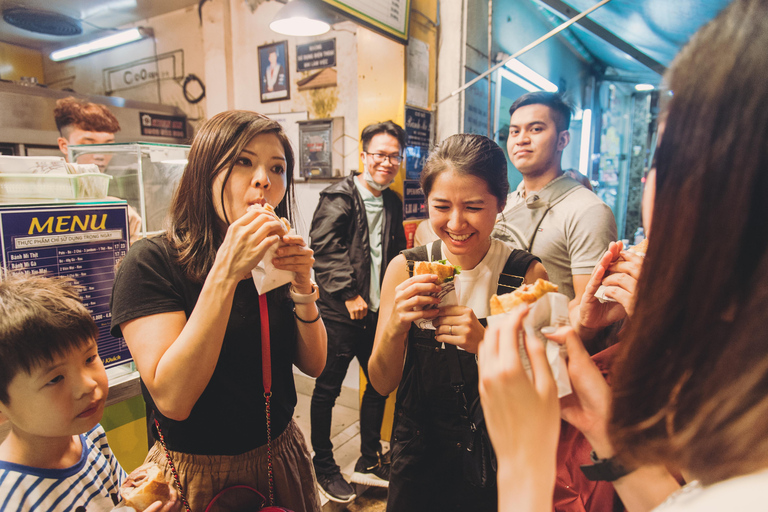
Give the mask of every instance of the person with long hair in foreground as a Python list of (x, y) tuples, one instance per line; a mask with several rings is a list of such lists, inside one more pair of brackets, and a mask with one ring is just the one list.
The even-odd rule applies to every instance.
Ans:
[[(768, 58), (768, 3), (763, 0), (736, 0), (693, 37), (677, 57), (664, 79), (668, 88), (665, 126), (645, 191), (644, 214), (650, 232), (648, 250), (637, 285), (634, 310), (607, 386), (570, 327), (548, 335), (567, 347), (574, 393), (558, 402), (542, 347), (534, 340), (524, 341), (532, 362), (533, 378), (529, 380), (519, 361), (516, 342), (525, 307), (511, 315), (505, 326), (488, 330), (479, 350), (480, 393), (499, 463), (500, 510), (551, 511), (559, 415), (581, 430), (592, 444), (597, 459), (612, 459), (616, 489), (628, 510), (690, 511), (763, 510), (768, 482), (768, 310), (768, 83), (764, 78)], [(681, 492), (668, 469), (688, 482)], [(602, 276), (604, 269), (594, 273), (587, 294)]]

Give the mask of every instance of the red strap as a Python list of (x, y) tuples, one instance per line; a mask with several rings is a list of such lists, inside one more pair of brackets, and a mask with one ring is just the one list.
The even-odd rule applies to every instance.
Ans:
[(260, 316), (261, 332), (262, 362), (263, 381), (264, 393), (271, 393), (271, 384), (272, 380), (271, 371), (271, 361), (270, 340), (269, 321), (266, 294), (259, 294), (259, 301)]

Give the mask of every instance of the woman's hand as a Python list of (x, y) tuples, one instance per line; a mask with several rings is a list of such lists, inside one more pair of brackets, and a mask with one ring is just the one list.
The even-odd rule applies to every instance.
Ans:
[(412, 276), (395, 287), (394, 304), (391, 315), (387, 323), (390, 336), (406, 335), (412, 322), (422, 319), (435, 319), (440, 312), (439, 308), (423, 309), (428, 306), (439, 304), (440, 299), (432, 295), (440, 292), (440, 287), (436, 284), (437, 276), (430, 274)]
[(276, 251), (275, 257), (272, 261), (275, 268), (283, 270), (293, 271), (296, 276), (292, 284), (297, 293), (304, 293), (308, 294), (312, 292), (311, 279), (311, 271), (315, 260), (313, 256), (313, 252), (307, 245), (304, 239), (299, 235), (284, 235)]
[(509, 319), (488, 328), (478, 353), (479, 375), (479, 389), (487, 427), (496, 452), (498, 465), (499, 510), (551, 511), (556, 469), (556, 452), (559, 435), (560, 419), (556, 385), (546, 357), (545, 347), (541, 340), (525, 338), (525, 347), (531, 363), (532, 379), (528, 376), (521, 361), (518, 341), (522, 331), (522, 319), (528, 312), (528, 306), (522, 306), (509, 314)]
[(568, 353), (567, 368), (573, 391), (572, 393), (560, 399), (561, 417), (582, 432), (600, 457), (604, 459), (613, 455), (613, 450), (608, 439), (607, 426), (610, 411), (611, 393), (608, 385), (579, 338), (571, 327), (561, 327), (554, 333), (545, 335), (550, 339), (566, 347)]
[(225, 237), (217, 252), (214, 268), (218, 266), (225, 272), (228, 277), (239, 280), (250, 274), (251, 270), (258, 265), (270, 247), (278, 243), (285, 230), (281, 221), (262, 207), (255, 205), (248, 210), (244, 215), (232, 222), (227, 229)]
[[(583, 337), (589, 337), (589, 331), (601, 329), (632, 315), (634, 307), (634, 297), (644, 257), (622, 250), (624, 245), (620, 242), (612, 242), (593, 272), (587, 285), (579, 306), (574, 310), (578, 312), (578, 318), (572, 318), (572, 322)], [(606, 286), (605, 295), (617, 301), (601, 303), (594, 295), (601, 285)]]
[(470, 353), (477, 354), (479, 345), (485, 334), (485, 328), (479, 322), (471, 308), (464, 306), (448, 306), (440, 309), (437, 319), (432, 322), (436, 329), (436, 341), (449, 343), (457, 346)]

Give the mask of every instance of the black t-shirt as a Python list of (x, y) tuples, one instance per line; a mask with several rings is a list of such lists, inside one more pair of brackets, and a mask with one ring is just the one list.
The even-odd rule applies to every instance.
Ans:
[[(263, 394), (260, 321), (258, 295), (252, 280), (247, 279), (238, 283), (219, 358), (211, 379), (186, 420), (178, 422), (160, 415), (142, 380), (143, 396), (159, 421), (169, 450), (193, 454), (218, 455), (237, 455), (266, 444), (265, 402)], [(111, 333), (121, 338), (120, 324), (130, 320), (159, 313), (181, 311), (190, 317), (203, 286), (187, 279), (176, 262), (174, 251), (164, 236), (140, 240), (131, 247), (116, 273), (111, 302), (112, 320)], [(297, 341), (296, 326), (292, 311), (293, 305), (283, 288), (267, 293), (270, 325), (272, 376), (271, 429), (273, 439), (284, 431), (292, 417), (297, 400), (292, 370)]]

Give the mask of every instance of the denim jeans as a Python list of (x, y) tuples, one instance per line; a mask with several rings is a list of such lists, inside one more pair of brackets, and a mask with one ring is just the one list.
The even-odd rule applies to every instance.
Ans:
[[(365, 319), (357, 326), (325, 319), (328, 338), (327, 359), (325, 368), (316, 381), (310, 407), (311, 423), (311, 443), (315, 453), (313, 463), (317, 474), (329, 474), (340, 470), (333, 457), (333, 446), (330, 438), (333, 406), (341, 391), (342, 385), (352, 358), (356, 356), (364, 373), (368, 379), (368, 362), (372, 351), (378, 314), (369, 312)], [(368, 381), (360, 408), (360, 421), (361, 455), (366, 464), (373, 465), (377, 462), (377, 452), (381, 452), (380, 433), (387, 396), (379, 395)]]

